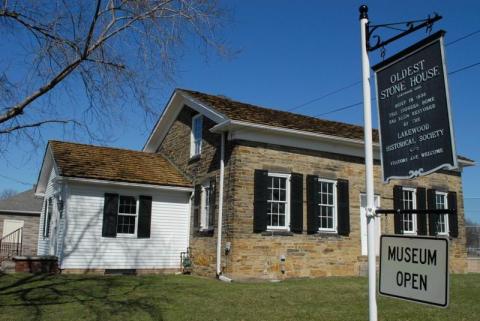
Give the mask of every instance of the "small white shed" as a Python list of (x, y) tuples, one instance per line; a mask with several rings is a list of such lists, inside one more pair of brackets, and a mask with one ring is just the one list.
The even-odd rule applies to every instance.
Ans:
[(40, 217), (38, 249), (38, 255), (54, 255), (58, 257), (60, 269), (69, 272), (136, 270), (138, 272), (174, 271), (181, 268), (180, 254), (187, 251), (189, 240), (191, 186), (189, 181), (165, 159), (161, 155), (135, 151), (55, 141), (50, 141), (47, 146), (35, 193), (44, 197), (44, 203)]

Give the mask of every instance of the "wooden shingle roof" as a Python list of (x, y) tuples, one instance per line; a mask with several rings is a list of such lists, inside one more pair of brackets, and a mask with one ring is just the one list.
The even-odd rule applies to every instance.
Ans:
[(168, 161), (162, 155), (130, 150), (74, 143), (58, 141), (50, 141), (49, 144), (53, 153), (53, 157), (61, 176), (68, 177), (93, 179), (144, 184), (161, 185), (185, 187), (192, 187), (191, 183)]
[[(351, 124), (321, 119), (289, 112), (262, 107), (232, 100), (222, 96), (212, 95), (184, 89), (178, 89), (193, 98), (213, 107), (214, 109), (228, 117), (229, 119), (276, 127), (303, 131), (352, 139), (363, 140), (364, 136), (363, 127)], [(373, 131), (373, 139), (378, 142), (378, 132), (375, 128)]]

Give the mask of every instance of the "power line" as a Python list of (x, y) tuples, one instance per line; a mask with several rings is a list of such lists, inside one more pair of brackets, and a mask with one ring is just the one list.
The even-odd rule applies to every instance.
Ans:
[(28, 183), (23, 181), (18, 180), (14, 178), (13, 178), (0, 174), (0, 178), (1, 177), (8, 180), (13, 181), (20, 184), (31, 186), (33, 185), (32, 183)]
[[(351, 84), (340, 88), (325, 94), (317, 98), (315, 98), (306, 102), (293, 107), (289, 109), (286, 110), (292, 112), (293, 111), (301, 108), (310, 104), (321, 100), (337, 93), (341, 92), (345, 90), (353, 87), (361, 83), (361, 81), (357, 81)], [(480, 29), (460, 37), (446, 44), (445, 43), (445, 47), (456, 43), (462, 41), (479, 33), (480, 33)], [(326, 113), (325, 113), (318, 115), (318, 116), (326, 114), (329, 114), (330, 112)], [(460, 70), (449, 73), (451, 74), (460, 71)], [(345, 107), (355, 107), (349, 105)], [(347, 109), (349, 108), (344, 108)]]
[(293, 107), (287, 110), (288, 111), (292, 111), (300, 108), (323, 99), (330, 96), (355, 86), (361, 83), (361, 81), (357, 81), (353, 83), (344, 87), (337, 89), (321, 96), (317, 98), (315, 98), (311, 100), (301, 104)]
[(474, 67), (480, 65), (480, 62), (478, 62), (473, 64), (472, 64), (458, 69), (450, 72), (447, 74), (451, 75), (461, 71), (463, 71)]
[(466, 35), (456, 39), (457, 40), (454, 40), (444, 45), (447, 46), (454, 44), (470, 37), (476, 34), (480, 33), (480, 30), (476, 30), (476, 31), (470, 33)]
[(349, 105), (335, 109), (327, 112), (315, 115), (312, 117), (319, 117), (325, 115), (326, 115), (340, 111), (352, 108), (363, 104), (363, 101), (362, 101)]
[[(363, 104), (363, 101), (352, 104), (334, 109), (330, 111), (316, 115), (312, 116), (314, 117), (317, 117), (341, 111), (355, 107)], [(476, 66), (480, 65), (480, 61), (476, 63), (472, 64), (455, 70), (448, 73), (448, 75), (452, 75), (459, 72), (466, 70), (467, 70)], [(375, 101), (375, 99), (372, 99), (372, 101)]]

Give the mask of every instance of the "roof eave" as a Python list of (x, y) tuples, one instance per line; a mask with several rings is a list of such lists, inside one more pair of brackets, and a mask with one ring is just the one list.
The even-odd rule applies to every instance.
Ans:
[(137, 187), (150, 188), (154, 189), (167, 190), (185, 192), (192, 192), (194, 188), (190, 186), (178, 185), (169, 185), (165, 184), (145, 183), (124, 181), (118, 181), (102, 179), (87, 178), (79, 177), (62, 176), (58, 176), (57, 179), (68, 182), (88, 183), (106, 185), (113, 185), (122, 186)]
[(209, 118), (215, 122), (218, 123), (222, 122), (228, 119), (225, 115), (221, 114), (212, 107), (197, 99), (180, 89), (176, 89), (170, 98), (160, 117), (150, 135), (142, 150), (146, 152), (154, 153), (165, 137), (185, 104), (186, 105)]
[[(210, 131), (214, 133), (219, 133), (243, 128), (248, 129), (264, 130), (287, 135), (303, 136), (305, 137), (322, 139), (339, 142), (358, 145), (363, 145), (365, 141), (358, 139), (354, 139), (343, 137), (305, 131), (298, 130), (279, 127), (273, 126), (264, 125), (241, 121), (229, 119), (211, 128)], [(376, 142), (372, 145), (378, 148), (380, 143)]]

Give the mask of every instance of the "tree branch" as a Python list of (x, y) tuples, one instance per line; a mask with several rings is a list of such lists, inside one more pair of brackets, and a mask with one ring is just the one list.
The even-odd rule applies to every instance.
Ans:
[(33, 128), (42, 126), (42, 125), (54, 123), (60, 124), (64, 124), (73, 123), (79, 125), (80, 125), (77, 121), (73, 120), (44, 120), (46, 121), (41, 121), (34, 123), (22, 125), (18, 125), (5, 129), (0, 129), (0, 135), (3, 134), (9, 134), (17, 130), (29, 128)]

